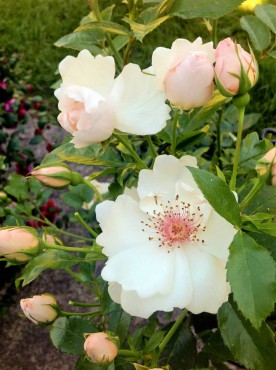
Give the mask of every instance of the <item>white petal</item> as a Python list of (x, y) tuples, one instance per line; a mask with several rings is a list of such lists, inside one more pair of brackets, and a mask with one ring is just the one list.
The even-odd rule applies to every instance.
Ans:
[(193, 187), (197, 187), (194, 181), (190, 172), (186, 167), (186, 165), (193, 166), (196, 164), (195, 163), (191, 156), (183, 156), (180, 160), (170, 155), (161, 155), (156, 158), (154, 165), (153, 170), (144, 170), (140, 171), (137, 190), (139, 195), (141, 199), (148, 196), (158, 195), (162, 196), (167, 195), (167, 197), (173, 200), (175, 193), (175, 187), (177, 182), (182, 181), (188, 184)]
[(127, 188), (127, 186), (124, 190), (124, 194), (129, 196), (138, 202), (139, 202), (140, 198), (139, 200), (139, 196), (136, 188), (135, 187)]
[(171, 290), (174, 277), (175, 254), (167, 252), (166, 248), (159, 248), (153, 244), (148, 243), (148, 244), (123, 250), (109, 258), (105, 266), (102, 271), (102, 278), (106, 281), (119, 283), (124, 291), (135, 291), (142, 298), (146, 298), (158, 293), (162, 294), (166, 294)]
[(203, 252), (194, 245), (190, 244), (185, 246), (185, 252), (188, 259), (192, 277), (193, 291), (193, 297), (191, 302), (187, 307), (190, 312), (197, 314), (203, 312), (216, 313), (221, 305), (227, 300), (229, 292), (229, 285), (226, 280), (226, 274), (225, 261)]
[(199, 37), (192, 43), (185, 39), (178, 39), (172, 44), (172, 48), (171, 48), (174, 55), (173, 64), (171, 67), (173, 67), (179, 63), (182, 60), (187, 57), (190, 53), (205, 52), (206, 52), (207, 55), (209, 60), (212, 64), (215, 62), (215, 50), (213, 47), (213, 42), (209, 42), (205, 44), (202, 43), (202, 39)]
[(164, 80), (168, 70), (169, 70), (171, 65), (173, 62), (173, 54), (171, 50), (171, 49), (166, 48), (162, 47), (157, 47), (154, 51), (152, 55), (152, 70), (150, 68), (149, 71), (151, 72), (153, 71), (155, 73), (158, 85), (160, 89), (164, 90)]
[(186, 307), (191, 301), (193, 290), (189, 266), (185, 254), (182, 250), (171, 252), (175, 254), (175, 268), (173, 285), (170, 293), (166, 294), (156, 294), (146, 298), (141, 298), (135, 291), (125, 291), (121, 289), (121, 286), (115, 283), (110, 284), (109, 291), (111, 297), (115, 302), (120, 303), (125, 311), (134, 316), (145, 318), (147, 318), (157, 310), (172, 311), (174, 307), (182, 308)]
[(68, 56), (60, 63), (59, 68), (60, 73), (64, 83), (68, 84), (79, 85), (87, 87), (97, 91), (101, 94), (105, 96), (110, 93), (114, 83), (115, 69), (115, 65), (114, 60), (111, 56), (105, 57), (99, 55), (94, 58), (88, 50), (82, 50), (77, 57)]
[(202, 250), (212, 254), (217, 257), (222, 259), (227, 260), (229, 252), (229, 247), (237, 231), (232, 224), (231, 224), (223, 218), (216, 212), (213, 209), (205, 225), (206, 227), (205, 233), (202, 231), (197, 233), (198, 238), (204, 240), (204, 245), (202, 246)]
[(106, 256), (111, 256), (126, 248), (133, 248), (140, 245), (145, 245), (149, 243), (148, 237), (142, 230), (142, 226), (141, 221), (146, 222), (147, 218), (144, 212), (141, 211), (137, 202), (132, 198), (126, 195), (122, 195), (117, 198), (115, 202), (111, 201), (105, 201), (96, 206), (96, 217), (103, 232), (97, 237), (97, 243), (104, 247), (103, 252)]
[(115, 103), (117, 115), (117, 119), (116, 128), (124, 132), (141, 135), (154, 134), (162, 130), (166, 125), (166, 121), (170, 118), (169, 114), (170, 108), (165, 103), (166, 98), (164, 93), (158, 90), (155, 77), (143, 73), (137, 65), (133, 64), (130, 64), (125, 67), (120, 75), (116, 79), (112, 93)]

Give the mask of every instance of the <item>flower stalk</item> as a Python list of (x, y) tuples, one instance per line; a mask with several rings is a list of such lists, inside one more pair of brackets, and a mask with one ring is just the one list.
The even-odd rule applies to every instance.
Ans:
[(172, 139), (171, 154), (175, 155), (176, 147), (176, 136), (178, 121), (179, 116), (179, 112), (177, 111), (176, 111), (174, 116), (173, 123), (172, 135)]
[(137, 164), (139, 164), (142, 169), (146, 169), (148, 168), (141, 158), (140, 158), (136, 152), (132, 147), (130, 143), (129, 143), (127, 139), (126, 139), (121, 135), (114, 133), (113, 134), (113, 135), (118, 141), (122, 143), (124, 147), (128, 150), (131, 156), (136, 160)]
[(236, 180), (238, 168), (240, 154), (241, 144), (242, 135), (244, 118), (245, 110), (246, 106), (249, 102), (250, 98), (248, 94), (247, 93), (241, 96), (234, 97), (233, 100), (234, 105), (238, 108), (239, 119), (238, 120), (238, 126), (237, 139), (234, 160), (233, 170), (230, 182), (230, 190), (235, 191), (236, 189)]
[(89, 253), (93, 252), (92, 251), (92, 248), (88, 248), (82, 247), (84, 248), (74, 247), (62, 246), (54, 244), (52, 244), (41, 241), (43, 248), (48, 249), (52, 249), (64, 251), (71, 252)]

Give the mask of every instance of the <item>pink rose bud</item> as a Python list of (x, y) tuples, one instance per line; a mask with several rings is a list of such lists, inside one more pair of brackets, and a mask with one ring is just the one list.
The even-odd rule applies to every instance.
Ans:
[(274, 186), (276, 186), (276, 147), (274, 147), (266, 153), (264, 157), (263, 157), (257, 162), (256, 169), (259, 175), (264, 175), (269, 169), (271, 165), (271, 183)]
[(71, 172), (70, 168), (62, 164), (58, 164), (60, 165), (56, 165), (47, 167), (39, 167), (31, 172), (31, 175), (34, 177), (43, 184), (47, 186), (59, 189), (65, 188), (66, 186), (70, 184), (70, 176)]
[(188, 110), (199, 107), (205, 104), (212, 98), (214, 83), (214, 71), (213, 64), (215, 60), (215, 52), (212, 41), (203, 45), (202, 38), (197, 38), (193, 43), (185, 39), (178, 39), (174, 41), (170, 49), (162, 47), (155, 48), (152, 57), (152, 66), (145, 71), (156, 76), (156, 82), (158, 87), (165, 92), (168, 99), (172, 104), (184, 110)]
[(20, 304), (22, 310), (27, 318), (37, 325), (42, 324), (48, 324), (54, 321), (58, 314), (56, 309), (51, 305), (57, 305), (57, 301), (53, 295), (46, 293), (41, 295), (36, 295), (31, 298), (21, 299)]
[(235, 44), (230, 38), (226, 38), (219, 43), (216, 49), (216, 62), (215, 66), (216, 82), (221, 93), (226, 96), (231, 96), (239, 94), (244, 94), (256, 84), (258, 77), (258, 66), (253, 53), (250, 54), (243, 49), (240, 44)]
[(92, 333), (87, 336), (84, 345), (84, 349), (88, 357), (93, 363), (102, 364), (108, 364), (112, 362), (117, 355), (118, 351), (117, 345), (118, 343), (118, 337), (114, 337), (109, 333), (101, 332), (96, 333)]
[(51, 244), (63, 245), (62, 241), (58, 238), (57, 237), (50, 234), (44, 233), (42, 236), (42, 241), (46, 243)]
[(6, 258), (10, 260), (14, 260), (18, 262), (22, 262), (26, 261), (30, 258), (29, 254), (34, 254), (38, 251), (39, 241), (36, 235), (36, 231), (33, 229), (27, 227), (23, 228), (19, 227), (14, 227), (12, 228), (6, 228), (0, 229), (0, 255), (2, 255)]
[(208, 102), (212, 98), (213, 90), (214, 69), (208, 58), (206, 53), (202, 52), (188, 55), (186, 58), (179, 62), (176, 66), (169, 70), (165, 78), (164, 82), (166, 94), (171, 103), (182, 108), (184, 110), (188, 110), (202, 106)]

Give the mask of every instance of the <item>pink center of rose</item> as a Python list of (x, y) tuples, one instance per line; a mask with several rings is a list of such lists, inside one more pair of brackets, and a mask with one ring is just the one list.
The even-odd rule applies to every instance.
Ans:
[[(201, 223), (203, 215), (200, 210), (200, 207), (197, 207), (196, 211), (191, 211), (191, 205), (182, 201), (179, 201), (179, 196), (177, 195), (173, 206), (170, 201), (165, 202), (167, 204), (159, 203), (162, 209), (162, 211), (153, 210), (153, 215), (149, 215), (148, 211), (148, 222), (140, 221), (145, 227), (141, 231), (149, 233), (153, 236), (149, 236), (149, 241), (156, 240), (159, 242), (159, 247), (175, 247), (179, 248), (187, 241), (204, 243), (204, 240), (199, 239), (197, 236), (197, 232), (201, 229), (205, 232), (205, 227), (202, 228)], [(157, 205), (157, 196), (155, 199)]]
[(84, 109), (84, 103), (75, 101), (77, 102), (75, 102), (73, 103), (70, 110), (68, 114), (68, 121), (69, 121), (71, 126), (74, 131), (77, 131), (77, 124), (80, 118), (80, 116)]

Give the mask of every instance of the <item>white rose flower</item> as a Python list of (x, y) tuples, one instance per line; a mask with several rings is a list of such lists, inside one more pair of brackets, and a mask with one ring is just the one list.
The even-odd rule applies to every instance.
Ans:
[(234, 227), (214, 210), (198, 188), (187, 166), (196, 167), (196, 158), (187, 155), (180, 159), (167, 155), (157, 156), (153, 170), (142, 170), (139, 175), (138, 188), (128, 190), (114, 201), (104, 201), (96, 207), (96, 216), (103, 232), (97, 237), (97, 243), (103, 247), (103, 253), (108, 256), (108, 260), (102, 272), (103, 279), (109, 282), (109, 294), (115, 302), (120, 303), (125, 311), (132, 315), (147, 318), (157, 310), (170, 311), (174, 308), (187, 308), (193, 313), (207, 312), (216, 313), (221, 304), (227, 300), (230, 288), (226, 280), (226, 263), (228, 256), (228, 248), (236, 231)]
[(79, 148), (103, 141), (110, 137), (115, 128), (128, 133), (142, 135), (154, 134), (162, 130), (166, 124), (166, 120), (170, 118), (169, 113), (170, 109), (165, 103), (166, 98), (164, 93), (157, 88), (155, 77), (143, 73), (137, 65), (131, 64), (126, 65), (121, 73), (115, 80), (115, 65), (113, 57), (104, 57), (100, 55), (93, 57), (88, 50), (82, 50), (77, 57), (68, 56), (59, 64), (59, 70), (63, 81), (60, 88), (56, 90), (55, 94), (59, 101), (59, 108), (61, 112), (58, 117), (58, 121), (64, 129), (73, 135), (72, 143)]
[(173, 42), (171, 49), (162, 47), (159, 47), (154, 50), (152, 57), (152, 66), (147, 71), (156, 75), (157, 82), (160, 89), (165, 91), (167, 97), (171, 103), (185, 110), (189, 110), (204, 105), (212, 98), (214, 83), (214, 71), (213, 64), (215, 60), (215, 52), (212, 42), (204, 44), (199, 36), (193, 43), (185, 39), (178, 39)]

